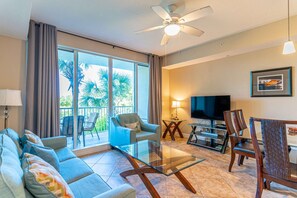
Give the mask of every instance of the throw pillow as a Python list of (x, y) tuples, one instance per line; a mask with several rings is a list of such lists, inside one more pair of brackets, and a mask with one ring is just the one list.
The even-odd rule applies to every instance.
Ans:
[(15, 144), (16, 145), (19, 156), (22, 154), (22, 149), (20, 145), (20, 139), (18, 133), (12, 129), (8, 128), (4, 129), (1, 131), (0, 132), (1, 133), (5, 134), (12, 139), (12, 140)]
[(27, 141), (29, 141), (33, 143), (37, 144), (41, 146), (44, 146), (41, 140), (37, 135), (30, 131), (26, 129), (25, 130), (23, 137), (22, 136), (21, 141), (24, 147), (24, 145), (25, 145)]
[(23, 162), (24, 176), (26, 188), (36, 197), (47, 197), (52, 198), (56, 197), (61, 198), (70, 198), (74, 197), (72, 192), (68, 185), (59, 173), (49, 164), (37, 156), (27, 153), (24, 154)]
[(125, 124), (125, 127), (128, 128), (129, 128), (137, 132), (140, 132), (141, 130), (140, 124), (138, 120), (137, 122), (128, 124)]
[(41, 158), (45, 161), (47, 162), (55, 168), (58, 172), (60, 171), (60, 167), (59, 160), (57, 155), (53, 149), (49, 147), (45, 147), (32, 143), (29, 141), (28, 140), (23, 149), (23, 154), (26, 153), (28, 153), (36, 155)]

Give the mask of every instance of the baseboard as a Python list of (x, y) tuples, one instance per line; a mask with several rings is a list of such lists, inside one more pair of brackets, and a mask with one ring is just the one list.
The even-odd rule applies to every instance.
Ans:
[(74, 152), (76, 156), (80, 157), (82, 156), (94, 154), (100, 152), (106, 151), (111, 149), (111, 147), (109, 143), (104, 143), (106, 144), (102, 144), (94, 146), (78, 149), (73, 150), (73, 152)]

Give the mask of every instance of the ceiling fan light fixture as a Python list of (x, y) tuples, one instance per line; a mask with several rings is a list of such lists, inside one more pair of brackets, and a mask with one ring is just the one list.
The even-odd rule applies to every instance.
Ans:
[(169, 36), (173, 36), (177, 35), (180, 31), (181, 27), (179, 25), (175, 24), (170, 24), (166, 26), (164, 30), (167, 35)]

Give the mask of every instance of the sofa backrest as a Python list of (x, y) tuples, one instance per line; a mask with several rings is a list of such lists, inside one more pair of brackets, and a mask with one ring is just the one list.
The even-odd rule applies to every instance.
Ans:
[(25, 194), (23, 178), (23, 170), (22, 170), (19, 158), (19, 154), (17, 146), (15, 144), (12, 139), (5, 134), (1, 133), (0, 136), (0, 187), (1, 197), (9, 197), (26, 198)]
[(2, 130), (1, 129), (0, 134), (4, 134), (11, 138), (11, 139), (14, 143), (16, 145), (19, 156), (21, 156), (22, 152), (22, 148), (20, 144), (20, 138), (18, 133), (12, 129), (8, 128)]
[(121, 126), (125, 126), (125, 124), (129, 124), (134, 123), (138, 121), (140, 121), (140, 119), (138, 115), (136, 114), (138, 113), (129, 113), (125, 114), (120, 114), (116, 116), (117, 121), (118, 121)]

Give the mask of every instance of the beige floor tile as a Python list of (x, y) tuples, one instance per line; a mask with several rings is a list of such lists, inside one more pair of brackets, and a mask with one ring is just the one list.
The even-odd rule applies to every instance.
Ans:
[(113, 164), (104, 164), (99, 163), (95, 164), (92, 168), (93, 169), (95, 173), (99, 174), (101, 176), (111, 176), (112, 172), (114, 171), (115, 165)]
[(110, 176), (106, 176), (102, 175), (100, 176), (106, 183), (107, 181), (108, 180)]
[(87, 163), (90, 164), (88, 163), (93, 164), (94, 164), (100, 160), (101, 158), (105, 153), (100, 153), (98, 154), (85, 156), (80, 158), (83, 160)]
[(131, 163), (127, 163), (121, 164), (123, 163), (118, 163), (115, 167), (114, 171), (112, 172), (112, 176), (120, 176), (120, 173), (124, 172), (124, 171), (133, 169), (133, 167), (129, 164)]

